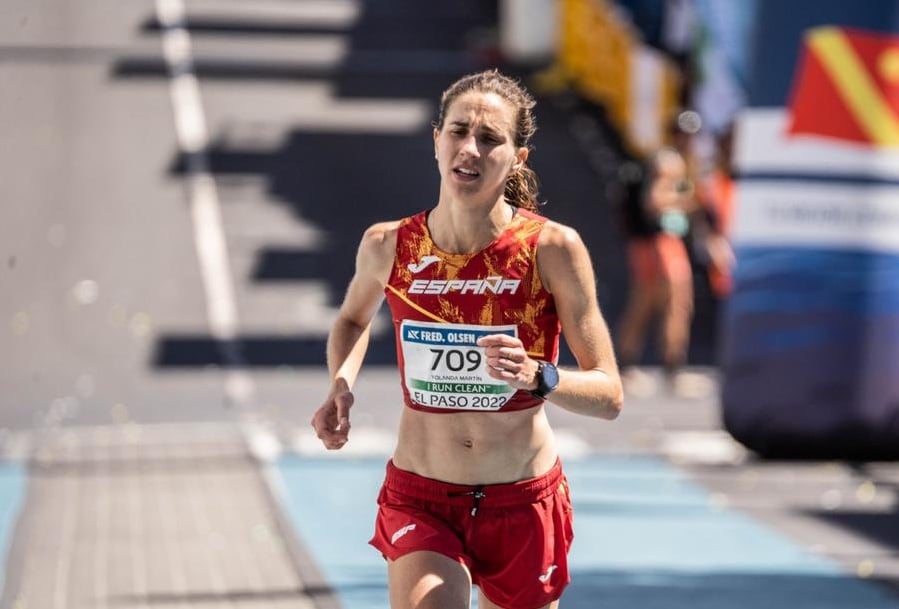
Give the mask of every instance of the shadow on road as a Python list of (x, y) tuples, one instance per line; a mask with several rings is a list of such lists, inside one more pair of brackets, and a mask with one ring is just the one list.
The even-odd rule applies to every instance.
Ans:
[[(211, 173), (217, 178), (241, 175), (264, 178), (271, 200), (287, 205), (295, 216), (328, 234), (327, 246), (317, 251), (266, 248), (259, 252), (253, 275), (236, 280), (261, 283), (318, 279), (327, 283), (329, 305), (338, 306), (352, 272), (357, 244), (364, 229), (375, 221), (401, 217), (435, 204), (439, 180), (432, 156), (431, 125), (425, 124), (418, 129), (401, 133), (293, 129), (275, 151), (241, 150), (212, 135), (208, 156)], [(210, 14), (189, 17), (185, 26), (195, 38), (210, 35), (261, 39), (277, 35), (344, 34), (349, 47), (344, 59), (334, 66), (312, 66), (302, 63), (195, 57), (194, 69), (201, 82), (215, 80), (246, 86), (265, 81), (328, 82), (337, 99), (425, 99), (435, 111), (441, 91), (460, 75), (495, 65), (496, 3), (471, 0), (452, 3), (425, 3), (409, 0), (362, 3), (359, 18), (350, 27), (271, 21), (244, 22), (231, 16)], [(568, 96), (540, 99), (537, 109), (538, 126), (531, 163), (540, 176), (546, 216), (578, 228), (590, 249), (598, 279), (598, 293), (607, 319), (613, 326), (623, 306), (627, 280), (612, 183), (622, 154), (600, 113)], [(243, 334), (235, 342), (244, 364), (252, 367), (321, 365), (325, 340), (298, 336)], [(212, 336), (167, 334), (160, 337), (153, 366), (167, 368), (223, 365), (222, 348)], [(714, 310), (703, 310), (705, 300), (698, 298), (691, 363), (709, 364), (714, 362)], [(112, 69), (115, 78), (167, 78), (165, 63), (158, 57), (124, 57)], [(394, 340), (390, 333), (372, 340), (368, 363), (394, 364)], [(577, 138), (578, 120), (593, 123), (602, 137), (589, 149)], [(186, 158), (175, 158), (171, 171), (177, 177), (185, 172)], [(155, 19), (148, 19), (141, 27), (148, 35), (160, 31)], [(529, 81), (530, 74), (501, 66), (506, 71)], [(562, 363), (574, 362), (563, 346)]]

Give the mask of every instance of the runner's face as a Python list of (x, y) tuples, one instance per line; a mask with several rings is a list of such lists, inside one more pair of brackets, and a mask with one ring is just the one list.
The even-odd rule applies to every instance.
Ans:
[(503, 193), (506, 180), (510, 173), (518, 169), (527, 157), (527, 149), (514, 146), (515, 112), (511, 104), (496, 94), (473, 91), (462, 95), (452, 102), (447, 110), (443, 129), (434, 131), (435, 147), (443, 187), (458, 196), (465, 198), (476, 196), (494, 199)]

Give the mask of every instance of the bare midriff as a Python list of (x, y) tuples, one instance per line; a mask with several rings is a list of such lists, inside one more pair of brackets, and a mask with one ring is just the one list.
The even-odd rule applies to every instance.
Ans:
[(399, 468), (425, 477), (452, 483), (474, 485), (508, 483), (539, 476), (550, 470), (556, 461), (557, 455), (554, 437), (543, 408), (539, 407), (505, 413), (460, 413), (436, 414), (405, 408), (400, 423), (399, 436), (393, 462)]

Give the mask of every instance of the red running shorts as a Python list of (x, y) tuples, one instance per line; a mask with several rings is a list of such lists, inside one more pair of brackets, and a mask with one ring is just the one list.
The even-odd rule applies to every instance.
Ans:
[(451, 484), (427, 478), (399, 469), (390, 461), (387, 465), (386, 477), (378, 498), (379, 511), (376, 519), (374, 536), (369, 543), (391, 561), (415, 551), (434, 551), (466, 565), (474, 583), (490, 601), (501, 607), (520, 609), (535, 609), (558, 599), (570, 581), (567, 557), (573, 538), (572, 510), (567, 481), (558, 460), (550, 471), (539, 477), (512, 483), (480, 486)]

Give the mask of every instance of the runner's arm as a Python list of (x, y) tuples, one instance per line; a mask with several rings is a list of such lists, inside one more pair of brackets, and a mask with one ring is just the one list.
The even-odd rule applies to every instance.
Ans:
[(327, 349), (327, 361), (332, 384), (341, 383), (351, 389), (361, 367), (367, 347), (371, 323), (384, 298), (384, 289), (388, 280), (394, 257), (396, 232), (391, 229), (395, 223), (380, 223), (369, 228), (362, 237), (356, 258), (356, 270), (329, 335)]
[(339, 449), (346, 443), (350, 427), (349, 410), (353, 403), (352, 389), (364, 359), (369, 340), (371, 323), (384, 298), (383, 291), (388, 280), (393, 261), (396, 239), (396, 223), (380, 223), (372, 226), (365, 232), (357, 252), (355, 274), (351, 280), (341, 307), (329, 333), (327, 344), (327, 361), (331, 384), (328, 395), (322, 405), (313, 416), (312, 425), (325, 446), (330, 449)]
[[(587, 249), (578, 233), (572, 228), (549, 221), (541, 233), (537, 257), (540, 277), (545, 287), (553, 294), (562, 328), (562, 333), (578, 364), (578, 369), (559, 369), (559, 387), (548, 396), (549, 401), (571, 412), (608, 419), (616, 419), (623, 405), (623, 391), (609, 331), (598, 304), (594, 273)], [(535, 379), (529, 389), (535, 389), (537, 384)]]

